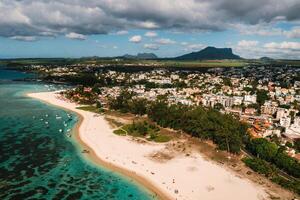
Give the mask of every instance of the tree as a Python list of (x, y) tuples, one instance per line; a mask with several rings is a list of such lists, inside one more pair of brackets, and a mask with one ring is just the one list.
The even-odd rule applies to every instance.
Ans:
[(131, 112), (134, 114), (142, 115), (146, 114), (148, 101), (146, 100), (148, 99), (142, 98), (134, 98), (136, 99), (132, 99), (129, 104), (130, 109), (130, 113)]
[(299, 178), (300, 176), (300, 165), (298, 161), (296, 159), (292, 158), (285, 153), (284, 151), (280, 151), (277, 155), (274, 161), (275, 165), (286, 172), (292, 176)]
[(270, 99), (269, 98), (268, 93), (268, 91), (264, 90), (257, 90), (257, 101), (260, 106), (264, 104), (266, 100)]
[(257, 138), (251, 140), (250, 144), (248, 144), (248, 149), (255, 155), (260, 158), (268, 161), (272, 161), (275, 157), (277, 153), (278, 150), (278, 146), (274, 143), (270, 142), (263, 138)]
[(295, 150), (299, 152), (300, 150), (300, 139), (296, 139), (294, 142), (294, 148), (297, 149)]
[(227, 86), (230, 86), (231, 88), (232, 84), (230, 78), (224, 77), (223, 80), (223, 84)]
[(224, 106), (222, 104), (218, 103), (214, 105), (214, 109), (219, 110), (217, 111), (224, 109)]
[(100, 90), (101, 86), (100, 84), (95, 84), (92, 88), (91, 92), (92, 91), (94, 93), (99, 94), (97, 95), (101, 94), (101, 88)]

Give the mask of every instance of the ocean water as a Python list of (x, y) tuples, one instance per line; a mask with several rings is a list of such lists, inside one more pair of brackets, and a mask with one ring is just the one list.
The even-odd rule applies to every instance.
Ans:
[[(0, 167), (0, 199), (47, 199), (131, 199), (135, 200), (140, 199), (145, 200), (154, 199), (153, 194), (130, 179), (104, 168), (97, 166), (85, 159), (78, 144), (74, 141), (73, 137), (68, 137), (69, 131), (78, 120), (76, 115), (25, 96), (27, 92), (36, 92), (50, 90), (44, 84), (32, 83), (28, 83), (20, 81), (14, 81), (11, 79), (22, 78), (29, 76), (19, 72), (5, 71), (0, 69)], [(58, 86), (52, 86), (51, 90)]]

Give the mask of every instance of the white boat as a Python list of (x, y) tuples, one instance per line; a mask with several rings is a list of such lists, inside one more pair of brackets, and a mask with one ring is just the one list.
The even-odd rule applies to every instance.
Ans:
[(59, 128), (59, 132), (62, 132), (64, 130), (60, 129)]

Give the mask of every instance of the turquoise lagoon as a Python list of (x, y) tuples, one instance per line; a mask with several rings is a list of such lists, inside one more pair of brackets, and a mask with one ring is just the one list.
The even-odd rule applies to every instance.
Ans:
[(51, 106), (37, 100), (26, 97), (26, 93), (52, 90), (60, 86), (44, 87), (46, 85), (32, 82), (15, 81), (12, 79), (19, 79), (27, 77), (29, 75), (19, 72), (4, 70), (0, 68), (0, 161), (0, 199), (46, 199), (113, 199), (131, 199), (135, 200), (140, 199), (145, 200), (154, 199), (153, 194), (130, 179), (107, 169), (95, 165), (85, 158), (81, 152), (79, 144), (74, 141), (73, 137), (66, 136), (70, 130), (78, 120), (76, 115), (56, 107)]

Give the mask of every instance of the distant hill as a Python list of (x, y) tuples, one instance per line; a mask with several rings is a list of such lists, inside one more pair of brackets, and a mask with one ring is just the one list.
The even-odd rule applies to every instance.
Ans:
[(230, 48), (219, 48), (211, 47), (207, 47), (197, 52), (188, 53), (178, 57), (172, 58), (175, 60), (212, 60), (231, 59), (241, 59), (241, 57), (232, 53), (232, 49)]
[(273, 61), (275, 59), (268, 57), (262, 57), (258, 60), (265, 61)]
[(153, 53), (139, 53), (136, 55), (132, 55), (126, 54), (123, 56), (122, 56), (123, 58), (132, 59), (157, 59), (158, 57)]

